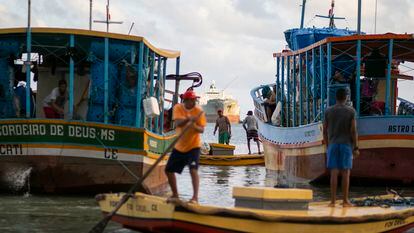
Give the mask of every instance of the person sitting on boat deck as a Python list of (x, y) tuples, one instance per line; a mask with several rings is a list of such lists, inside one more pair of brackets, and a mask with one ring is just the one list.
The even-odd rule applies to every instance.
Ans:
[(68, 99), (68, 94), (66, 88), (67, 88), (67, 84), (66, 80), (62, 79), (58, 81), (58, 87), (54, 88), (50, 94), (43, 100), (43, 107), (44, 113), (46, 118), (63, 118), (64, 116), (64, 106), (66, 102)]
[(251, 153), (250, 140), (253, 139), (257, 144), (258, 149), (258, 153), (261, 154), (260, 147), (259, 141), (260, 143), (260, 141), (258, 137), (258, 124), (256, 120), (253, 115), (253, 113), (252, 111), (248, 111), (246, 118), (243, 120), (242, 125), (246, 132), (247, 136), (247, 144), (249, 152), (250, 155)]
[(263, 104), (265, 108), (266, 113), (268, 121), (269, 123), (276, 106), (276, 85), (274, 85), (272, 90), (268, 92), (268, 95), (264, 101)]
[(331, 207), (335, 206), (338, 174), (340, 171), (342, 178), (343, 204), (344, 207), (352, 206), (348, 199), (349, 189), (350, 169), (352, 168), (352, 163), (353, 155), (358, 157), (359, 153), (357, 143), (356, 114), (354, 109), (346, 105), (347, 94), (345, 89), (341, 88), (336, 91), (336, 104), (326, 109), (323, 125), (323, 135), (327, 148), (327, 167), (330, 171), (331, 176), (330, 180), (331, 196), (331, 201), (329, 205)]
[[(181, 174), (185, 166), (189, 166), (192, 181), (193, 191), (193, 195), (190, 202), (198, 202), (199, 179), (198, 172), (199, 161), (201, 142), (200, 134), (204, 132), (204, 128), (206, 125), (206, 118), (200, 107), (196, 105), (196, 100), (198, 97), (193, 90), (187, 90), (182, 96), (183, 103), (176, 104), (173, 109), (173, 119), (175, 122), (177, 135), (179, 135), (190, 120), (195, 120), (191, 127), (176, 144), (170, 156), (165, 169), (172, 192), (172, 196), (170, 197), (170, 201), (179, 198), (175, 173)], [(201, 113), (200, 117), (197, 116)], [(198, 119), (194, 118), (198, 117)]]
[(229, 120), (228, 117), (223, 115), (223, 112), (220, 108), (217, 112), (218, 116), (216, 120), (216, 123), (213, 135), (215, 135), (218, 128), (219, 132), (219, 136), (218, 141), (220, 144), (229, 144), (229, 143), (231, 136), (231, 125)]

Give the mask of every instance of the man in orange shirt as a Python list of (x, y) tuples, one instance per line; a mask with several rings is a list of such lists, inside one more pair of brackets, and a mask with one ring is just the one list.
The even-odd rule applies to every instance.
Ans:
[(199, 159), (201, 143), (201, 139), (200, 134), (204, 132), (204, 128), (206, 125), (206, 118), (200, 107), (196, 105), (196, 100), (198, 97), (193, 90), (189, 90), (182, 95), (183, 103), (175, 105), (173, 109), (173, 119), (175, 122), (177, 135), (181, 133), (183, 129), (189, 122), (194, 120), (195, 122), (191, 124), (191, 127), (176, 144), (170, 156), (165, 169), (172, 192), (173, 193), (170, 200), (179, 198), (176, 181), (175, 173), (181, 174), (185, 166), (189, 165), (193, 188), (193, 196), (190, 201), (191, 202), (198, 203), (199, 178), (198, 173)]

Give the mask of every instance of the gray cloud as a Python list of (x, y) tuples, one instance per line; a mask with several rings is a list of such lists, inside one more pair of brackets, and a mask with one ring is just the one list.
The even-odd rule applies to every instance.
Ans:
[[(214, 79), (219, 87), (225, 87), (233, 78), (238, 77), (227, 89), (241, 102), (242, 113), (253, 107), (249, 94), (250, 89), (263, 83), (271, 83), (275, 78), (275, 63), (271, 53), (282, 50), (285, 45), (283, 31), (293, 27), (299, 27), (302, 0), (139, 0), (111, 0), (111, 16), (113, 20), (125, 21), (123, 25), (111, 25), (111, 32), (127, 33), (131, 23), (135, 23), (133, 34), (146, 37), (151, 43), (158, 47), (178, 50), (182, 52), (181, 72), (198, 71), (204, 75), (206, 85)], [(33, 26), (49, 26), (87, 29), (89, 21), (89, 0), (32, 0)], [(378, 0), (377, 33), (391, 32), (400, 33), (411, 32), (414, 27), (414, 2), (410, 0)], [(0, 0), (0, 27), (24, 27), (26, 23), (26, 0)], [(335, 15), (346, 16), (346, 21), (336, 21), (338, 27), (356, 28), (357, 14), (357, 0), (336, 0)], [(314, 14), (327, 14), (330, 7), (330, 1), (307, 0), (305, 23), (309, 26), (327, 26), (327, 20), (314, 18)], [(374, 10), (375, 0), (364, 0), (362, 30), (372, 34), (374, 28)], [(94, 0), (94, 19), (104, 19), (106, 0)], [(409, 90), (414, 88), (413, 82), (404, 82), (399, 91), (404, 97), (414, 99)], [(94, 24), (94, 30), (105, 30), (105, 25)], [(170, 62), (168, 69), (172, 73), (175, 65)]]

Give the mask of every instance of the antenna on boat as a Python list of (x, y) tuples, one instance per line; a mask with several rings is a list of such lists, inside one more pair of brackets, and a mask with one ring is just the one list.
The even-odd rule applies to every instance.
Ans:
[(374, 34), (376, 34), (377, 22), (377, 0), (375, 0), (375, 12), (374, 27)]
[(329, 19), (330, 20), (329, 24), (329, 28), (335, 28), (334, 20), (337, 19), (345, 19), (345, 17), (335, 17), (334, 12), (334, 4), (335, 6), (334, 0), (332, 0), (331, 3), (331, 8), (330, 8), (328, 16), (322, 15), (316, 15), (316, 17), (325, 18)]
[(132, 28), (133, 30), (134, 22), (132, 22), (132, 23), (129, 30), (128, 35), (130, 35)]
[(107, 0), (106, 11), (106, 20), (94, 20), (93, 22), (99, 23), (103, 23), (107, 24), (107, 30), (105, 31), (109, 32), (109, 25), (112, 24), (121, 24), (124, 22), (120, 21), (112, 21), (110, 20), (109, 5), (109, 0)]
[(304, 25), (305, 10), (306, 0), (303, 0), (302, 5), (301, 21), (300, 28), (302, 29)]
[(92, 30), (92, 14), (93, 4), (93, 0), (90, 0), (90, 4), (89, 19), (89, 30)]

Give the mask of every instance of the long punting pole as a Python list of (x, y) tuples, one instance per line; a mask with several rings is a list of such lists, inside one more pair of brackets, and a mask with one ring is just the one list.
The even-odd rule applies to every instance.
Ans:
[(29, 118), (31, 117), (31, 100), (30, 86), (31, 76), (31, 0), (28, 0), (28, 16), (27, 35), (27, 48), (26, 71), (26, 117)]
[(305, 11), (306, 0), (303, 0), (302, 5), (301, 21), (300, 28), (302, 29), (304, 27), (304, 23)]
[(386, 91), (385, 110), (385, 115), (389, 115), (393, 113), (394, 111), (395, 110), (391, 111), (390, 106), (391, 103), (390, 98), (391, 80), (391, 75), (393, 51), (393, 44), (394, 40), (392, 39), (389, 40), (388, 49), (388, 62), (387, 66), (386, 83)]
[(361, 0), (358, 0), (358, 14), (357, 29), (357, 34), (361, 34)]

